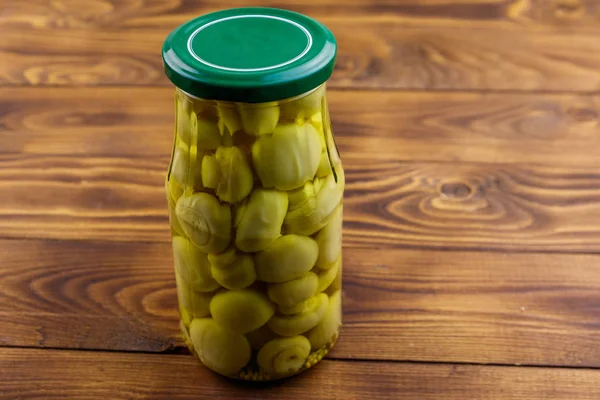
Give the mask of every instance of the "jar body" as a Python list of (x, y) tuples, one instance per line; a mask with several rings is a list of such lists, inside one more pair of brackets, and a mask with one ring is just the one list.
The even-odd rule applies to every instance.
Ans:
[(324, 85), (310, 92), (284, 101), (257, 104), (224, 102), (199, 99), (176, 90), (176, 134), (166, 184), (182, 332), (189, 348), (207, 367), (225, 376), (251, 380), (276, 379), (293, 375), (310, 367), (322, 359), (336, 341), (341, 323), (341, 283), (342, 263), (341, 248), (344, 171), (331, 130)]

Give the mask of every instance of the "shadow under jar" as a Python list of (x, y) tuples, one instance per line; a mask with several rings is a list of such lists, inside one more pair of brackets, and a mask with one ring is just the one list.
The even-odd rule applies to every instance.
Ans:
[(176, 134), (166, 184), (182, 333), (189, 348), (207, 367), (225, 376), (249, 380), (270, 380), (294, 375), (314, 365), (326, 355), (337, 339), (342, 317), (341, 294), (342, 257), (341, 253), (344, 170), (332, 135), (326, 98), (325, 83), (332, 73), (336, 51), (335, 39), (328, 29), (316, 21), (300, 14), (272, 8), (239, 8), (205, 15), (184, 24), (170, 34), (162, 48), (166, 74), (176, 87)]

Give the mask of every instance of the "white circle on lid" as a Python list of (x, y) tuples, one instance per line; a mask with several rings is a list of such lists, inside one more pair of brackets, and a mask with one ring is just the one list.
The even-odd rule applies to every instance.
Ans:
[[(196, 29), (190, 36), (187, 43), (187, 47), (190, 54), (198, 61), (212, 68), (235, 72), (256, 72), (265, 71), (282, 67), (290, 64), (298, 60), (308, 53), (313, 43), (313, 39), (310, 33), (306, 28), (294, 21), (289, 20), (285, 18), (274, 16), (253, 14), (251, 15), (243, 15), (227, 17), (212, 21)], [(211, 63), (203, 59), (195, 53), (192, 47), (193, 40), (197, 34), (208, 27), (224, 21), (242, 18), (263, 18), (279, 20), (290, 24), (300, 29), (307, 36), (307, 44), (304, 50), (298, 55), (291, 59), (279, 64), (260, 68), (232, 68)]]

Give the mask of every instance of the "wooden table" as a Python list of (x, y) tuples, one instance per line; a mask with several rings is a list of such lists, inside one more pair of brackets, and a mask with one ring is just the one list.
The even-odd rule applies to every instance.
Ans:
[(97, 0), (0, 0), (0, 399), (426, 399), (600, 399), (600, 204), (600, 2), (593, 0), (229, 0), (226, 6), (275, 5), (306, 13), (329, 25), (339, 40), (339, 60), (329, 87), (334, 130), (347, 172), (344, 236), (344, 325), (340, 342), (327, 359), (311, 371), (288, 381), (255, 388), (225, 380), (203, 369), (185, 350), (179, 337), (166, 204), (162, 185), (172, 143), (173, 89), (161, 72), (160, 45), (168, 32), (191, 17), (224, 7), (223, 1)]

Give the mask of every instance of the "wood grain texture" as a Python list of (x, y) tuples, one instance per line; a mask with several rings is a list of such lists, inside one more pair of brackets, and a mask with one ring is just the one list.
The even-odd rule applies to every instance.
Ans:
[[(497, 250), (587, 252), (600, 252), (600, 175), (594, 167), (556, 167), (522, 164), (514, 165), (474, 163), (443, 163), (377, 160), (346, 154), (344, 158), (346, 173), (345, 216), (345, 242), (347, 246), (385, 248), (415, 246), (427, 248)], [(169, 240), (166, 201), (163, 184), (168, 158), (151, 158), (40, 156), (7, 155), (0, 157), (0, 189), (8, 195), (0, 205), (0, 235), (5, 238), (78, 239), (112, 241), (152, 241), (165, 242)]]
[[(330, 91), (336, 137), (348, 171), (347, 244), (352, 245), (412, 245), (455, 248), (587, 251), (598, 251), (598, 186), (600, 105), (597, 96), (529, 96), (477, 94), (386, 93), (351, 91)], [(56, 89), (27, 88), (1, 90), (0, 186), (9, 195), (0, 207), (0, 228), (5, 237), (167, 241), (166, 209), (162, 186), (172, 142), (172, 89)], [(524, 164), (543, 163), (551, 166)]]
[[(486, 26), (473, 28), (474, 34), (465, 34), (463, 27), (425, 26), (405, 26), (394, 21), (363, 19), (323, 19), (337, 37), (339, 48), (337, 63), (330, 85), (335, 88), (442, 90), (549, 91), (597, 92), (600, 88), (600, 43), (597, 39), (599, 31), (574, 30), (564, 31)], [(164, 76), (160, 52), (161, 45), (168, 33), (182, 21), (176, 21), (166, 26), (122, 27), (62, 28), (60, 22), (50, 23), (50, 27), (22, 27), (0, 26), (0, 85), (60, 85), (77, 86), (100, 85), (171, 85)]]
[[(600, 351), (597, 344), (600, 339), (600, 255), (540, 254), (499, 254), (483, 252), (463, 252), (360, 249), (344, 248), (344, 323), (341, 339), (330, 356), (337, 359), (430, 361), (531, 365), (555, 365), (585, 367), (600, 367)], [(175, 351), (182, 345), (179, 335), (171, 251), (170, 244), (103, 243), (52, 241), (4, 241), (0, 245), (3, 262), (0, 266), (0, 346), (15, 346), (152, 352)], [(371, 342), (376, 335), (377, 346)]]
[(37, 28), (44, 27), (73, 28), (128, 27), (172, 27), (198, 15), (226, 8), (256, 6), (283, 8), (320, 18), (335, 19), (352, 17), (394, 21), (406, 25), (428, 23), (440, 25), (480, 27), (493, 25), (506, 27), (523, 25), (549, 28), (580, 29), (584, 28), (597, 29), (600, 18), (600, 7), (595, 0), (388, 0), (373, 0), (366, 2), (359, 0), (347, 0), (342, 3), (338, 0), (230, 0), (225, 7), (220, 0), (191, 1), (187, 0), (65, 0), (49, 2), (44, 0), (31, 0), (25, 5), (21, 0), (3, 0), (7, 10), (0, 19), (0, 25), (12, 27), (32, 26)]
[[(58, 398), (81, 399), (187, 399), (214, 398), (248, 400), (253, 399), (301, 399), (311, 400), (350, 399), (409, 399), (438, 400), (441, 392), (447, 400), (471, 398), (475, 399), (532, 400), (562, 399), (596, 400), (600, 395), (599, 372), (594, 370), (543, 368), (512, 368), (488, 366), (436, 365), (419, 364), (324, 361), (316, 367), (295, 378), (268, 385), (236, 383), (219, 377), (203, 368), (190, 356), (168, 356), (133, 354), (0, 349), (0, 399)], [(45, 368), (36, 368), (42, 363)]]
[[(98, 399), (433, 399), (600, 399), (600, 151), (600, 2), (593, 0), (262, 0), (201, 0), (4, 0), (0, 9), (0, 371), (0, 400), (41, 398)], [(332, 29), (341, 46), (329, 96), (337, 141), (347, 170), (344, 235), (344, 322), (340, 342), (318, 367), (294, 379), (255, 388), (225, 380), (200, 367), (181, 342), (163, 183), (172, 144), (173, 91), (162, 70), (159, 49), (168, 32), (191, 17), (226, 7), (253, 5), (283, 7), (314, 16)]]
[(526, 165), (514, 166), (486, 164), (379, 163), (348, 160), (347, 189), (345, 196), (345, 224), (346, 244), (359, 246), (406, 245), (428, 248), (508, 249), (519, 250), (596, 252), (600, 249), (598, 235), (600, 231), (599, 175), (592, 169), (571, 167), (567, 168)]
[[(574, 165), (596, 167), (600, 164), (600, 96), (580, 95), (533, 95), (465, 93), (387, 92), (377, 91), (329, 90), (328, 95), (336, 140), (342, 155), (377, 160), (506, 163), (544, 163), (563, 166)], [(69, 88), (0, 88), (0, 154), (56, 155), (165, 158), (172, 147), (174, 115), (173, 92), (171, 88)]]
[(169, 244), (152, 245), (136, 244), (47, 241), (2, 241), (0, 245), (3, 261), (0, 268), (0, 344), (14, 346), (59, 347), (135, 351), (163, 351), (171, 349), (178, 337), (177, 310), (172, 257)]
[(26, 232), (25, 237), (116, 240), (153, 241), (169, 241), (169, 233), (166, 197), (164, 193), (164, 181), (169, 160), (138, 159), (114, 157), (101, 158), (87, 157), (29, 157), (7, 156), (0, 158), (0, 177), (2, 192), (9, 194), (0, 207), (0, 235), (7, 237), (18, 237), (23, 235), (18, 232)]

